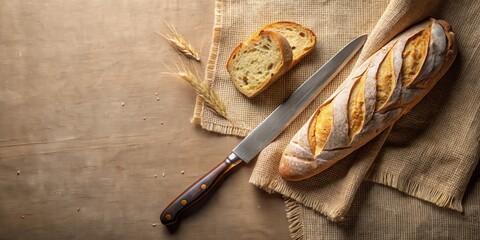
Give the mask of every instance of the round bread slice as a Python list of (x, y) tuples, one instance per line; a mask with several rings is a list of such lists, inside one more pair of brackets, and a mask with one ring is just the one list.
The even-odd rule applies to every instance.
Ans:
[(292, 63), (293, 55), (291, 48), (286, 38), (280, 34), (273, 31), (262, 30), (258, 34), (254, 34), (250, 39), (243, 43), (240, 43), (232, 52), (227, 62), (227, 69), (237, 89), (243, 94), (248, 97), (253, 97), (260, 93), (273, 83), (287, 71), (288, 71)]

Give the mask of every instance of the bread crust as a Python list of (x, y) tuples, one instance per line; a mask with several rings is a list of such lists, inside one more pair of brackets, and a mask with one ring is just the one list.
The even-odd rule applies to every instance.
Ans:
[[(371, 140), (386, 128), (390, 126), (417, 104), (433, 87), (438, 80), (442, 77), (452, 64), (456, 56), (457, 52), (454, 35), (448, 23), (442, 20), (429, 19), (409, 29), (395, 38), (369, 58), (360, 66), (352, 71), (350, 75), (334, 94), (327, 99), (296, 134), (285, 149), (280, 162), (279, 171), (282, 177), (287, 180), (296, 181), (302, 180), (318, 174)], [(412, 81), (404, 84), (401, 71), (403, 59), (402, 54), (409, 39), (413, 39), (423, 30), (429, 31), (428, 52), (420, 70)], [(347, 114), (350, 95), (355, 84), (365, 74), (364, 104), (361, 109), (363, 113), (363, 124), (359, 132), (351, 138), (348, 135), (348, 119)], [(316, 144), (308, 134), (311, 127), (316, 127), (314, 120), (322, 107), (329, 102), (333, 102), (333, 126), (325, 145), (319, 153), (312, 152), (312, 146)], [(376, 109), (376, 76), (380, 65), (390, 50), (392, 54), (391, 63), (392, 77), (396, 82), (392, 86), (393, 90), (387, 100), (380, 108)]]
[(286, 38), (279, 34), (273, 31), (262, 30), (257, 34), (255, 34), (250, 38), (244, 42), (239, 44), (232, 52), (227, 62), (227, 70), (233, 77), (233, 68), (232, 70), (233, 59), (245, 48), (249, 47), (250, 44), (253, 44), (263, 38), (269, 38), (276, 43), (280, 52), (281, 59), (277, 60), (281, 62), (279, 69), (271, 75), (267, 76), (258, 88), (254, 91), (249, 91), (243, 88), (238, 80), (232, 77), (232, 81), (233, 81), (236, 87), (241, 93), (250, 98), (255, 96), (267, 88), (277, 80), (284, 74), (288, 71), (292, 62), (293, 56), (291, 48)]

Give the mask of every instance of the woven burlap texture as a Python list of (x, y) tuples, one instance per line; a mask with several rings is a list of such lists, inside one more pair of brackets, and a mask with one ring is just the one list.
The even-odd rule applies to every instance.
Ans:
[[(299, 208), (309, 207), (333, 220), (342, 220), (347, 213), (362, 182), (365, 178), (397, 189), (407, 194), (440, 206), (462, 211), (462, 200), (467, 184), (478, 161), (479, 149), (479, 106), (480, 92), (476, 69), (480, 69), (477, 52), (479, 44), (475, 39), (480, 33), (474, 26), (480, 22), (480, 18), (475, 14), (480, 4), (476, 3), (401, 0), (378, 1), (239, 1), (217, 0), (213, 42), (206, 77), (224, 100), (234, 124), (220, 118), (198, 100), (194, 118), (206, 129), (224, 134), (244, 136), (250, 131), (320, 66), (349, 41), (360, 34), (369, 33), (369, 38), (360, 55), (358, 64), (407, 27), (430, 16), (447, 20), (452, 26), (457, 36), (460, 53), (452, 68), (422, 102), (391, 128), (385, 131), (374, 140), (321, 174), (301, 182), (286, 182), (278, 175), (278, 165), (281, 154), (287, 143), (320, 104), (334, 91), (353, 68), (355, 61), (351, 62), (325, 89), (309, 107), (271, 144), (260, 154), (249, 182), (270, 192), (277, 192), (294, 201), (287, 200), (287, 214), (291, 223), (290, 228), (294, 238), (308, 235), (300, 231), (305, 220), (300, 217)], [(231, 81), (225, 68), (226, 61), (233, 48), (263, 25), (280, 20), (294, 21), (310, 28), (316, 33), (318, 40), (315, 50), (280, 80), (255, 98), (247, 99), (237, 91)]]

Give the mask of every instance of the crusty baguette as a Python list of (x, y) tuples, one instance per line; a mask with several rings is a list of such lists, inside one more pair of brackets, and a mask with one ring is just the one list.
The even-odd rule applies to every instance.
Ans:
[(289, 69), (292, 62), (293, 54), (290, 46), (285, 37), (273, 31), (262, 30), (258, 34), (254, 34), (250, 39), (243, 43), (241, 43), (234, 49), (227, 62), (227, 68), (232, 80), (239, 91), (248, 97), (252, 97), (264, 90), (273, 83)]
[(406, 113), (427, 94), (434, 85), (444, 74), (454, 61), (457, 52), (454, 35), (446, 21), (431, 19), (415, 26), (402, 33), (373, 55), (351, 73), (337, 91), (324, 102), (296, 134), (285, 149), (280, 162), (279, 171), (283, 179), (296, 181), (306, 179), (323, 171), (372, 139)]
[(274, 31), (280, 34), (286, 38), (290, 45), (293, 53), (293, 60), (290, 66), (290, 70), (294, 66), (304, 57), (313, 50), (316, 43), (316, 37), (314, 33), (310, 30), (299, 24), (292, 22), (284, 21), (277, 22), (271, 23), (262, 27), (262, 30)]

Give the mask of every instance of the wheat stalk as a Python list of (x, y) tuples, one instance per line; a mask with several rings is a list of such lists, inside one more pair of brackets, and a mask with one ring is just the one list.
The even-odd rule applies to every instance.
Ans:
[(230, 120), (227, 115), (227, 113), (225, 105), (217, 93), (211, 88), (210, 84), (206, 81), (200, 81), (198, 75), (198, 71), (193, 72), (186, 64), (181, 61), (179, 64), (175, 64), (177, 68), (177, 72), (170, 72), (179, 77), (188, 83), (193, 87), (194, 87), (198, 95), (204, 100), (206, 104), (218, 114), (228, 120)]
[(200, 61), (200, 55), (191, 44), (184, 39), (182, 35), (178, 33), (174, 26), (169, 24), (164, 20), (164, 21), (171, 33), (165, 33), (155, 32), (164, 38), (171, 43), (171, 45), (181, 53), (185, 55), (198, 61)]

